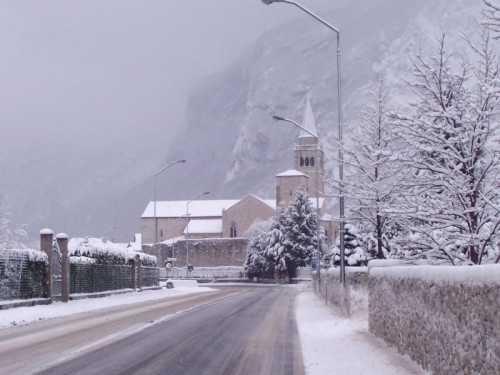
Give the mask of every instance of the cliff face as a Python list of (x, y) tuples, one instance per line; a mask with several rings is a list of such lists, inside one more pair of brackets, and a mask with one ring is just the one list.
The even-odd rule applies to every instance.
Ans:
[[(326, 153), (327, 169), (334, 170), (335, 139), (338, 133), (337, 108), (337, 45), (335, 33), (312, 19), (305, 17), (296, 22), (285, 25), (263, 35), (247, 53), (228, 70), (206, 81), (194, 90), (189, 103), (185, 125), (169, 149), (166, 160), (172, 160), (179, 157), (186, 158), (189, 165), (179, 171), (180, 181), (174, 182), (169, 187), (172, 197), (185, 198), (200, 191), (209, 190), (213, 192), (212, 197), (238, 198), (250, 193), (270, 198), (274, 197), (274, 175), (291, 167), (292, 146), (299, 130), (288, 124), (274, 122), (270, 116), (277, 114), (301, 122), (306, 96), (310, 95), (322, 143)], [(444, 1), (429, 1), (389, 0), (349, 3), (321, 16), (334, 23), (341, 31), (341, 45), (344, 127), (345, 131), (356, 124), (358, 114), (364, 105), (363, 95), (370, 84), (383, 77), (388, 82), (396, 103), (405, 101), (405, 88), (402, 80), (411, 70), (409, 57), (420, 49), (424, 53), (432, 51), (436, 40), (444, 30), (450, 30), (450, 46), (457, 46), (461, 31), (471, 33), (480, 14), (478, 2), (463, 0), (451, 3)]]

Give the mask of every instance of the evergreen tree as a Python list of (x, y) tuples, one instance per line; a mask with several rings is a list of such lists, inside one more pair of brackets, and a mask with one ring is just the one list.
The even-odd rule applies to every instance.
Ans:
[[(266, 243), (267, 248), (265, 254), (268, 261), (279, 271), (285, 273), (290, 278), (295, 277), (297, 267), (309, 266), (312, 256), (317, 253), (318, 241), (316, 229), (318, 224), (317, 216), (307, 193), (304, 190), (300, 189), (296, 191), (295, 199), (289, 206), (285, 207), (278, 211), (273, 221)], [(320, 237), (320, 251), (324, 246)]]
[[(344, 239), (344, 261), (346, 265), (353, 266), (358, 266), (365, 265), (368, 258), (365, 253), (362, 247), (362, 240), (359, 233), (358, 229), (352, 224), (346, 223), (344, 227), (345, 228)], [(341, 262), (340, 253), (340, 235), (336, 240), (336, 245), (332, 249), (332, 259), (334, 266), (340, 266)]]
[(250, 278), (257, 277), (272, 278), (274, 269), (274, 266), (269, 262), (267, 260), (264, 255), (266, 248), (266, 241), (271, 225), (271, 220), (263, 221), (258, 220), (251, 225), (246, 234), (248, 238), (247, 253), (244, 265), (244, 268)]

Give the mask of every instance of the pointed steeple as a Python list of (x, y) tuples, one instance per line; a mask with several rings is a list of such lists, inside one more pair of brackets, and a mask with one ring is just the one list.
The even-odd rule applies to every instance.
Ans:
[[(315, 121), (309, 96), (307, 98), (305, 110), (303, 119), (302, 123), (302, 127), (307, 130), (315, 136), (318, 137), (318, 135)], [(301, 129), (300, 131), (299, 138), (306, 137), (313, 137), (308, 133)]]

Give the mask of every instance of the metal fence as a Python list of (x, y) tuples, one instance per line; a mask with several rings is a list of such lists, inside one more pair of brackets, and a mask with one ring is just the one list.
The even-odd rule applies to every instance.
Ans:
[(43, 263), (38, 264), (29, 262), (28, 256), (23, 254), (13, 255), (8, 253), (4, 254), (0, 254), (0, 300), (28, 299), (33, 298), (40, 298), (44, 297), (45, 271), (45, 267)]
[(141, 287), (157, 286), (159, 285), (160, 271), (160, 269), (156, 267), (141, 267)]
[(93, 293), (114, 290), (133, 288), (133, 270), (131, 266), (115, 265), (80, 264), (79, 264), (70, 264), (70, 294), (83, 293)]

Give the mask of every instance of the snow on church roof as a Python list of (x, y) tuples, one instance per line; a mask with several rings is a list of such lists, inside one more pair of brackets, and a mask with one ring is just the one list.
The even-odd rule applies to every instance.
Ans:
[(307, 99), (304, 116), (302, 124), (302, 127), (311, 133), (310, 135), (308, 132), (307, 132), (301, 129), (300, 131), (299, 138), (306, 137), (311, 137), (312, 133), (316, 138), (318, 135), (315, 121), (310, 100), (308, 97)]
[(299, 171), (292, 169), (290, 170), (288, 170), (277, 175), (275, 176), (278, 177), (282, 177), (299, 176), (304, 176), (308, 177), (307, 175)]
[[(222, 217), (222, 211), (230, 208), (244, 199), (240, 199), (238, 200), (194, 200), (189, 203), (189, 215), (191, 218), (200, 217)], [(187, 203), (190, 201), (156, 201), (156, 217), (171, 218), (178, 218), (187, 215)], [(154, 218), (154, 201), (150, 201), (141, 217), (142, 218)], [(276, 210), (276, 204), (275, 200), (266, 199), (262, 199), (252, 194), (251, 195), (271, 208)]]
[[(222, 209), (228, 209), (241, 200), (194, 200), (189, 203), (189, 217), (222, 217)], [(178, 218), (187, 214), (187, 203), (190, 201), (156, 201), (156, 217), (163, 217)], [(149, 203), (141, 217), (144, 218), (154, 218), (154, 201), (149, 202)]]

